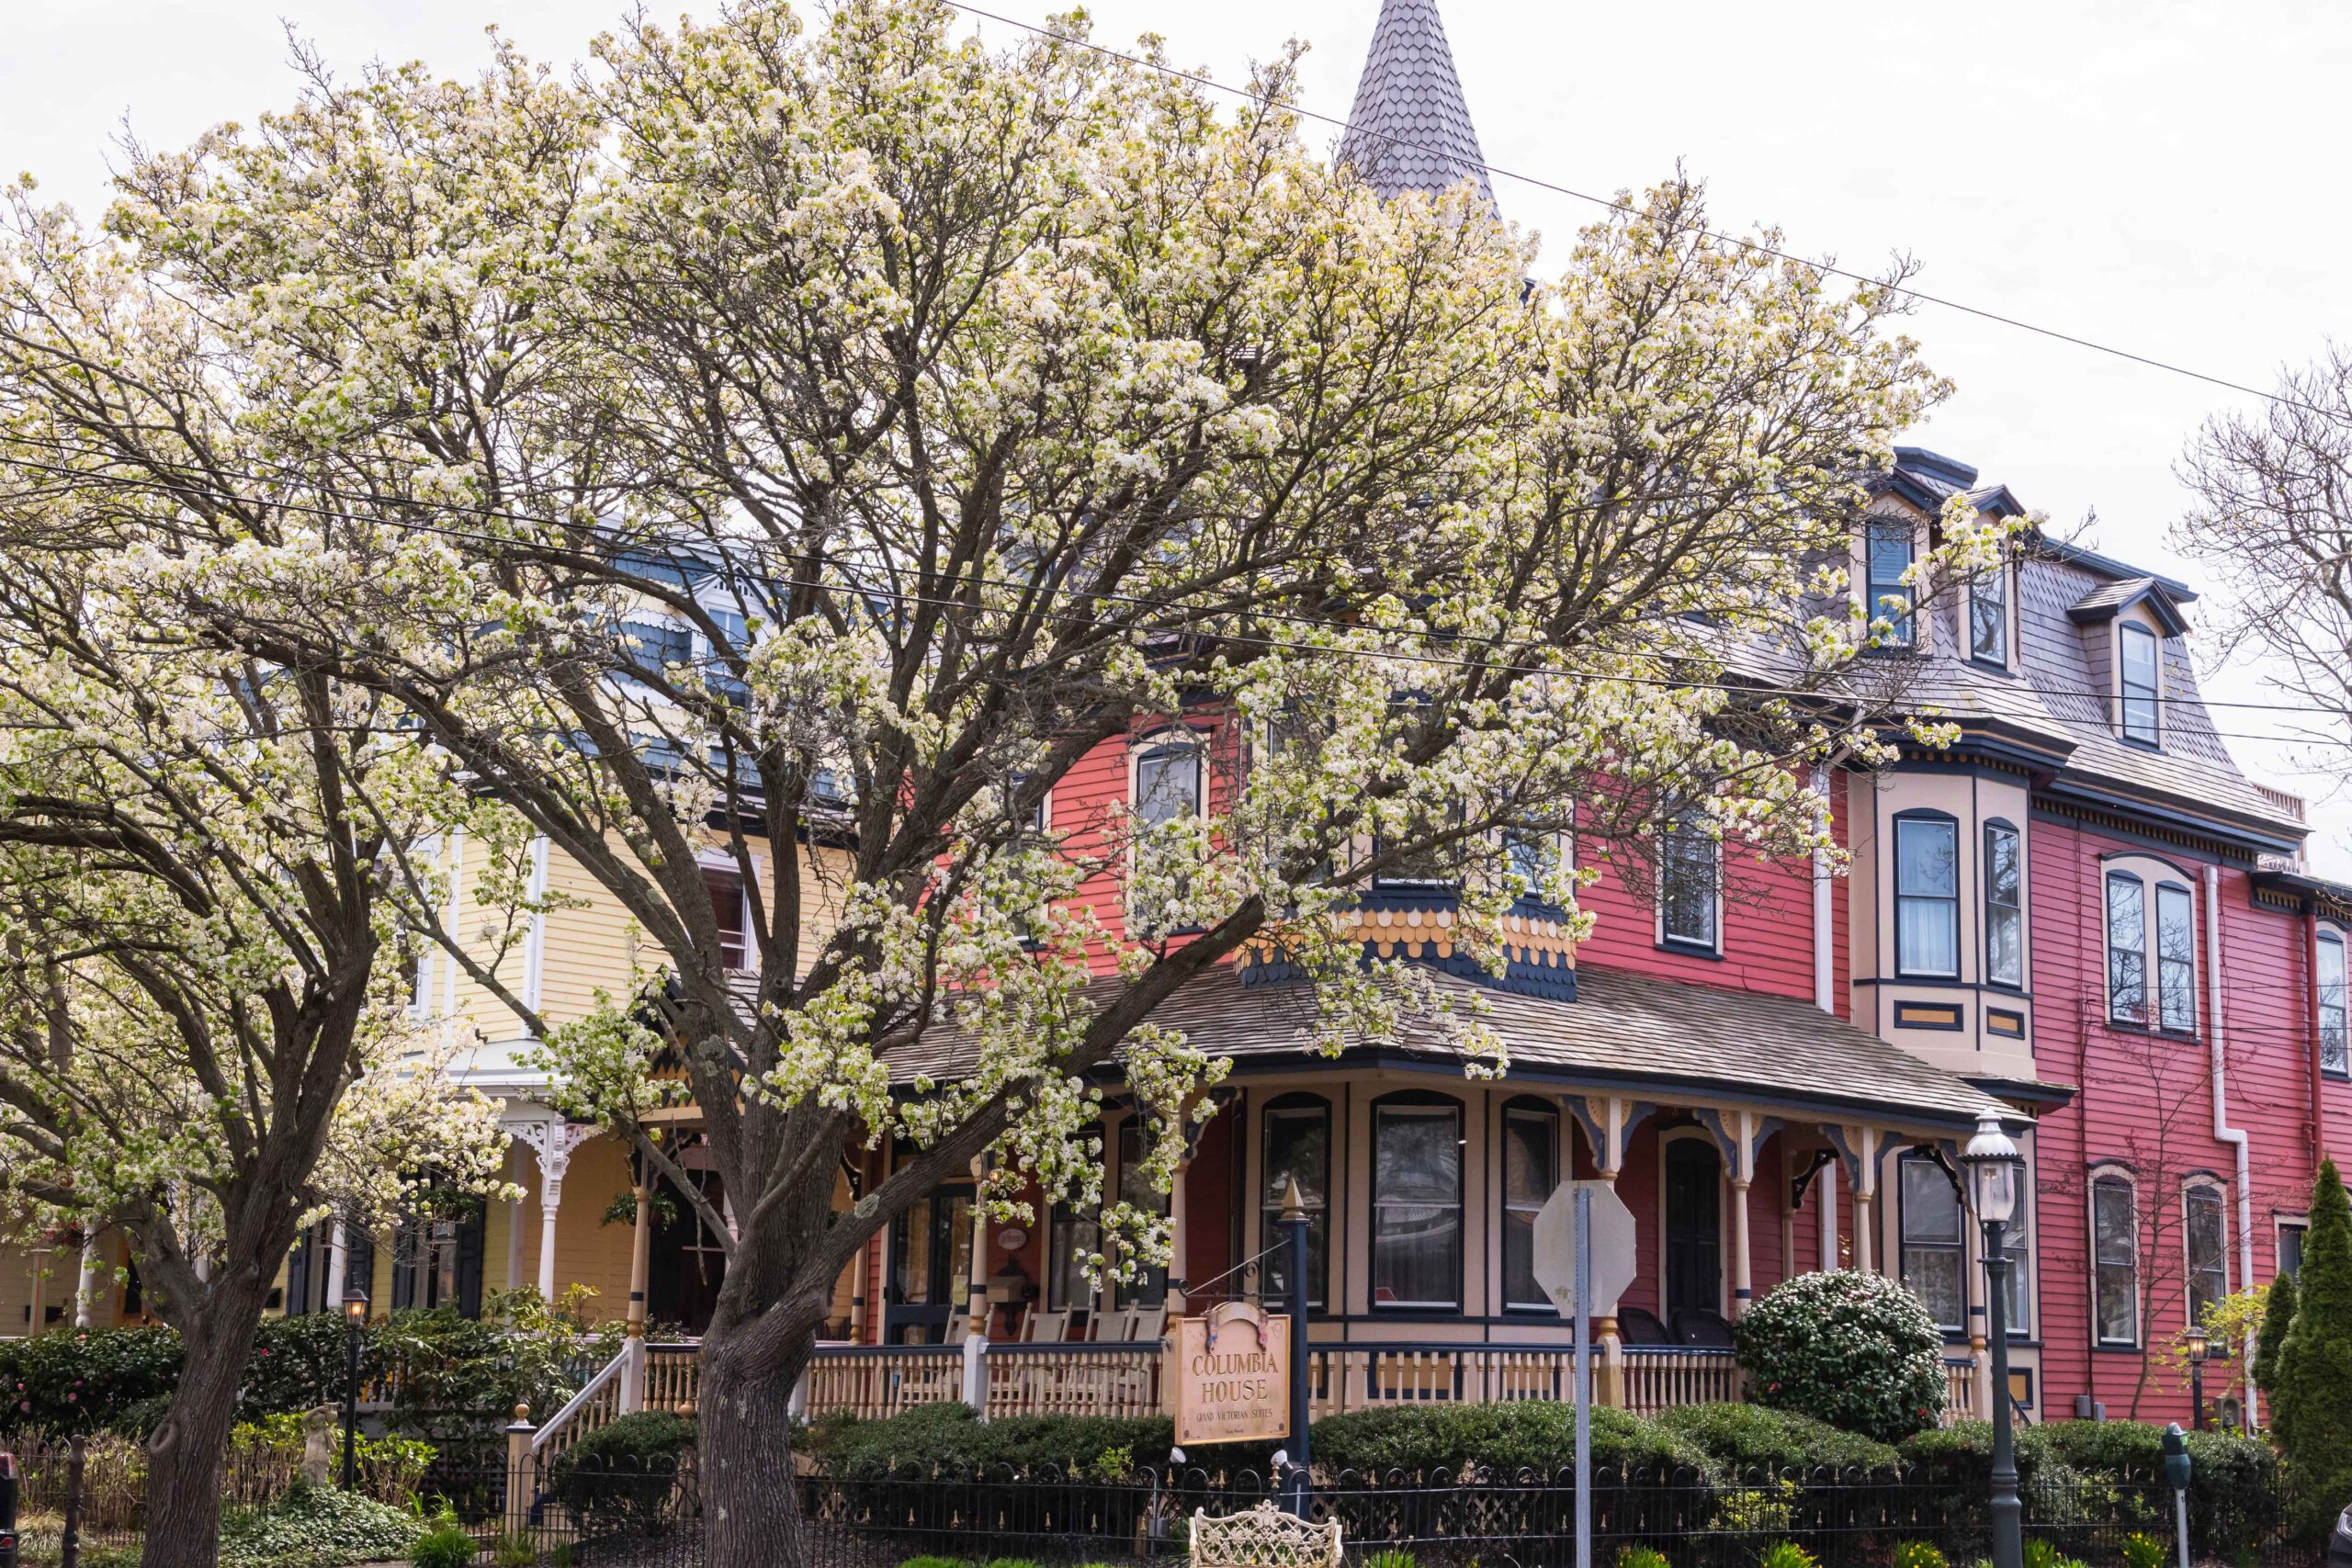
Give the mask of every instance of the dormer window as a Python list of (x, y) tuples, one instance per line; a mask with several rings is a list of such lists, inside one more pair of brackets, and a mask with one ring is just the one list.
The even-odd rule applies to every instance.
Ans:
[(2119, 628), (2121, 731), (2126, 739), (2153, 747), (2159, 743), (2159, 641), (2154, 630), (2146, 626), (2127, 622)]
[(1915, 561), (1915, 535), (1906, 522), (1882, 521), (1872, 525), (1868, 536), (1866, 582), (1868, 619), (1885, 617), (1893, 623), (1883, 640), (1883, 646), (1908, 647), (1913, 643), (1912, 588), (1905, 581)]
[(2007, 564), (1999, 564), (1973, 576), (1970, 582), (1970, 650), (1973, 660), (2005, 669), (2008, 666), (2009, 639), (2008, 578)]

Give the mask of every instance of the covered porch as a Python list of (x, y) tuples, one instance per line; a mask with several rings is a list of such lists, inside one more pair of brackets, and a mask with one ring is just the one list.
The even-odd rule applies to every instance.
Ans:
[[(1465, 1079), (1458, 1055), (1432, 1036), (1355, 1048), (1335, 1062), (1297, 1052), (1298, 994), (1227, 971), (1196, 981), (1170, 1006), (1169, 1022), (1236, 1062), (1235, 1075), (1188, 1128), (1183, 1173), (1171, 1197), (1171, 1267), (1129, 1284), (1090, 1280), (1082, 1261), (1100, 1243), (1091, 1217), (1055, 1212), (1029, 1225), (991, 1224), (973, 1211), (970, 1184), (944, 1187), (868, 1249), (840, 1341), (822, 1346), (803, 1393), (807, 1411), (882, 1416), (922, 1404), (960, 1399), (987, 1415), (1140, 1415), (1159, 1411), (1160, 1340), (1170, 1315), (1238, 1295), (1281, 1306), (1290, 1287), (1278, 1268), (1245, 1267), (1270, 1245), (1284, 1184), (1295, 1179), (1309, 1213), (1310, 1386), (1317, 1416), (1388, 1405), (1567, 1398), (1573, 1389), (1569, 1330), (1532, 1278), (1532, 1221), (1556, 1184), (1570, 1178), (1610, 1182), (1636, 1217), (1635, 1280), (1612, 1314), (1594, 1320), (1596, 1401), (1640, 1412), (1742, 1397), (1730, 1324), (1757, 1295), (1794, 1273), (1844, 1266), (1899, 1274), (1944, 1322), (1954, 1414), (1987, 1409), (1981, 1272), (1950, 1173), (1959, 1145), (1984, 1113), (2026, 1119), (1983, 1091), (1803, 1002), (1586, 968), (1572, 1000), (1487, 991), (1489, 1021), (1510, 1044), (1510, 1072), (1498, 1081)], [(1106, 1191), (1149, 1197), (1132, 1180), (1144, 1129), (1113, 1094), (1102, 1124)], [(2032, 1324), (2030, 1250), (2025, 1248), (2012, 1322)], [(2032, 1406), (2031, 1353), (2021, 1347), (2013, 1394)]]

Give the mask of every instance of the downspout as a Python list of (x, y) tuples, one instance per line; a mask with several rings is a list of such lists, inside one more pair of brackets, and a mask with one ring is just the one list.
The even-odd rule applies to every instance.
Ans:
[[(2204, 870), (2211, 1005), (2210, 1041), (2213, 1129), (2215, 1140), (2233, 1146), (2236, 1190), (2236, 1213), (2240, 1289), (2250, 1288), (2254, 1282), (2253, 1213), (2251, 1198), (2250, 1142), (2247, 1132), (2228, 1125), (2226, 1084), (2224, 1002), (2227, 989), (2218, 866), (2209, 864)], [(2256, 1392), (2252, 1378), (2252, 1345), (2239, 1346), (2248, 1393), (2246, 1416), (2250, 1422)]]
[[(1812, 904), (1815, 1001), (1818, 1010), (1835, 1014), (1833, 890), (1826, 851), (1815, 850), (1812, 857)], [(1828, 799), (1829, 785), (1826, 770), (1815, 769), (1811, 785), (1815, 793)]]

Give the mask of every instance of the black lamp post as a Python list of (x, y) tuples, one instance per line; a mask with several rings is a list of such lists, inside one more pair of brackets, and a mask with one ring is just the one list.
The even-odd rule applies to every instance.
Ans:
[(1983, 1228), (1987, 1282), (1993, 1440), (1990, 1502), (1992, 1568), (2022, 1568), (2021, 1508), (2014, 1454), (2007, 1352), (2007, 1228), (2015, 1215), (2025, 1173), (2023, 1158), (1996, 1115), (1980, 1118), (1978, 1129), (1960, 1157), (1968, 1173), (1972, 1206)]
[(356, 1444), (362, 1334), (368, 1317), (369, 1303), (365, 1291), (355, 1285), (346, 1290), (342, 1304), (346, 1325), (346, 1368), (342, 1470), (342, 1486), (346, 1492), (356, 1490)]
[(2202, 1385), (2202, 1368), (2209, 1356), (2210, 1348), (2208, 1335), (2203, 1327), (2192, 1325), (2186, 1333), (2186, 1353), (2190, 1371), (2192, 1388), (2192, 1429), (2202, 1431), (2207, 1427), (2206, 1409)]

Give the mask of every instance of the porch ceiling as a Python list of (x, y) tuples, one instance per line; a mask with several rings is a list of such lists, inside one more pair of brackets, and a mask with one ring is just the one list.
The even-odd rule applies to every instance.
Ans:
[[(1577, 969), (1577, 998), (1562, 1001), (1495, 990), (1441, 972), (1430, 978), (1466, 1010), (1474, 997), (1485, 1004), (1487, 1022), (1509, 1046), (1512, 1080), (1544, 1081), (1672, 1100), (1711, 1095), (1750, 1105), (1816, 1108), (1883, 1124), (1965, 1129), (1987, 1114), (2020, 1121), (2014, 1106), (1807, 1002), (1584, 965)], [(1221, 965), (1187, 985), (1153, 1014), (1153, 1022), (1182, 1031), (1196, 1048), (1236, 1058), (1238, 1066), (1322, 1060), (1304, 1044), (1313, 1006), (1308, 987), (1293, 982), (1247, 982), (1232, 965)], [(1394, 1039), (1360, 1041), (1367, 1055), (1455, 1066), (1461, 1057), (1435, 1020), (1412, 1018)], [(910, 1053), (893, 1053), (893, 1077), (953, 1079), (965, 1052), (956, 1030), (928, 1033)], [(1107, 997), (1118, 983), (1098, 982)]]

